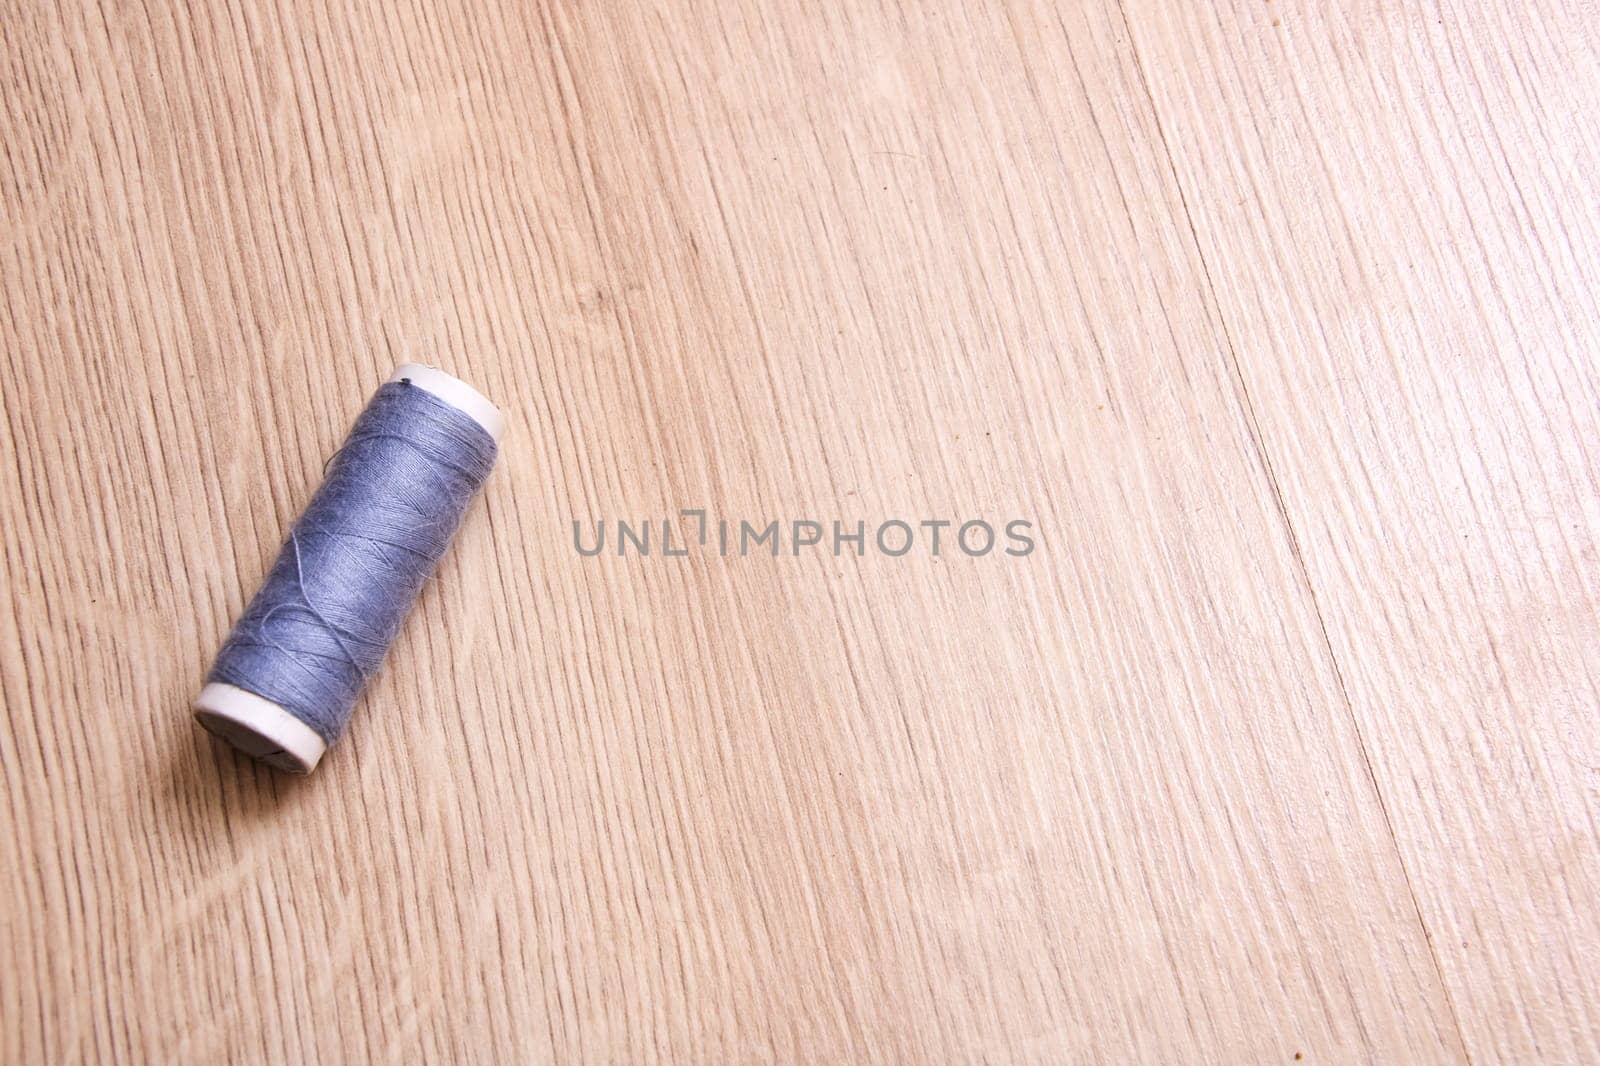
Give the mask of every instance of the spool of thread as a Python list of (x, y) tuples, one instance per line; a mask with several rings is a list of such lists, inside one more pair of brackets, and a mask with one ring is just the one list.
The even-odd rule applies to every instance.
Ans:
[(242, 752), (285, 770), (308, 774), (343, 732), (363, 685), (377, 668), (492, 467), (505, 423), (502, 412), (473, 388), (436, 368), (406, 363), (380, 387), (325, 470), (324, 481), (292, 530), (265, 582), (226, 640), (193, 707), (198, 723)]

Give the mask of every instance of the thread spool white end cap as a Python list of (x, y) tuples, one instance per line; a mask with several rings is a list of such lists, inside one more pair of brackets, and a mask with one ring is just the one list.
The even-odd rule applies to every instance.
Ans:
[(213, 682), (205, 685), (194, 703), (195, 718), (201, 726), (243, 753), (282, 770), (302, 774), (310, 773), (328, 747), (316, 732), (281, 706), (253, 693), (229, 684)]
[(463, 381), (438, 369), (423, 364), (409, 363), (398, 366), (389, 379), (390, 383), (406, 381), (429, 392), (460, 410), (479, 423), (498, 444), (506, 428), (506, 417), (495, 405), (474, 388)]

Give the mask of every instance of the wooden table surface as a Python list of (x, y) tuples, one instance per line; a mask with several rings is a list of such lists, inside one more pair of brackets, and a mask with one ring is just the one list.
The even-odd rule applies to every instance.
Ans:
[[(1600, 22), (1588, 3), (1086, 0), (928, 3), (215, 0), (172, 5), (0, 2), (1, 769), (0, 1061), (1126, 1062), (1595, 1061), (1600, 1052)], [(286, 777), (233, 754), (193, 727), (187, 702), (367, 394), (404, 360), (436, 363), (495, 397), (513, 422), (494, 476), (341, 741), (310, 778)], [(696, 509), (735, 519), (1032, 521), (1029, 556), (833, 551), (582, 557), (571, 529)]]

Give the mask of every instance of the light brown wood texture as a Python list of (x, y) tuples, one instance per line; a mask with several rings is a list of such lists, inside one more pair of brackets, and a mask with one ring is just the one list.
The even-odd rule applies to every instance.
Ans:
[[(0, 16), (0, 387), (3, 391), (0, 809), (0, 1060), (689, 1062), (1576, 1061), (1600, 1059), (1600, 196), (1600, 24), (1585, 4), (1271, 0), (897, 5), (697, 2), (4, 4)], [(497, 471), (342, 740), (309, 779), (288, 778), (235, 755), (192, 726), (186, 704), (365, 397), (401, 360), (431, 361), (478, 384), (513, 420)], [(1033, 555), (579, 557), (571, 523), (666, 517), (688, 507), (735, 518), (1033, 520)]]

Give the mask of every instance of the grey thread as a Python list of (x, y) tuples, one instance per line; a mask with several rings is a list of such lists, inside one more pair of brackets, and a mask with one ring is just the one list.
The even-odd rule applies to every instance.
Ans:
[(470, 502), (487, 477), (498, 451), (493, 437), (472, 418), (407, 380), (382, 385), (357, 420), (347, 440), (327, 465), (323, 483), (293, 528), (266, 580), (221, 649), (208, 678), (250, 691), (286, 708), (331, 745), (340, 737), (362, 688), (381, 663), (423, 585), (446, 550)]

